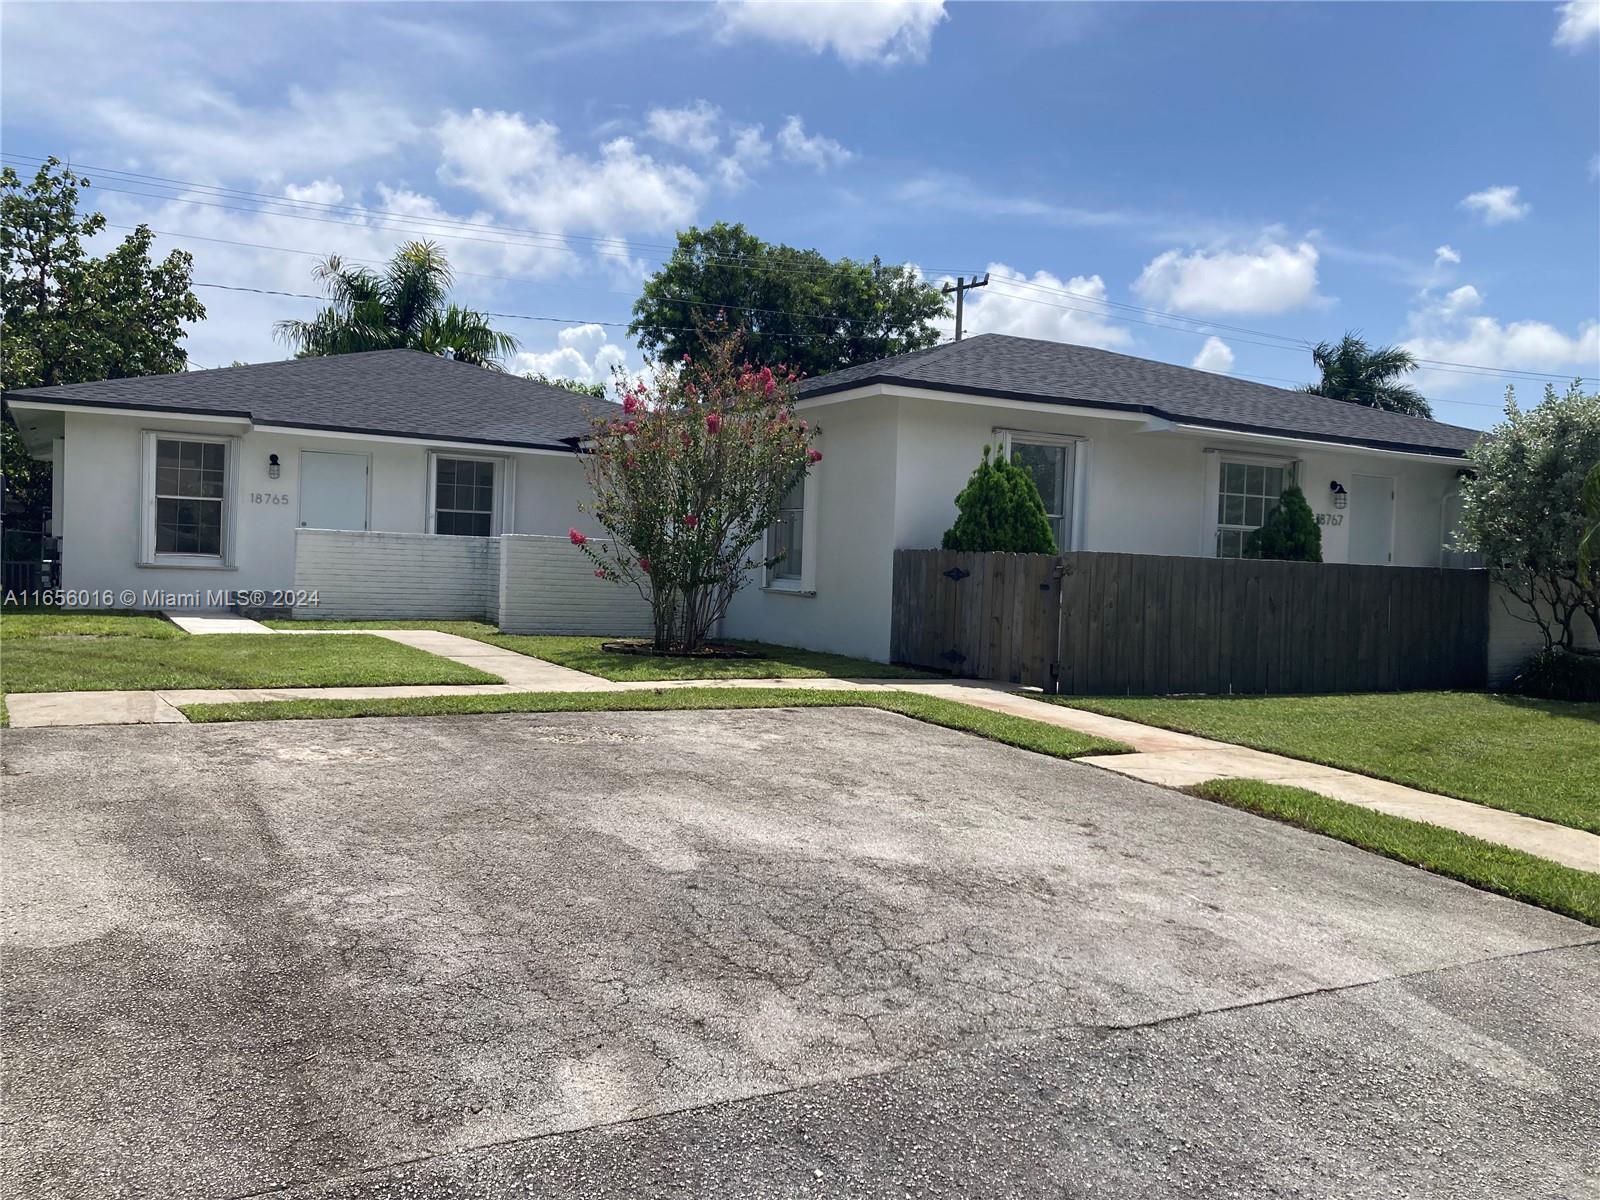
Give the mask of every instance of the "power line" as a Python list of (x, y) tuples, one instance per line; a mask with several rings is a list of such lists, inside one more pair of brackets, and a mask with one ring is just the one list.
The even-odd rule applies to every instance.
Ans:
[[(590, 242), (592, 254), (634, 260), (632, 249), (672, 250), (664, 244), (630, 242), (621, 238), (535, 230), (485, 223), (306, 200), (79, 164), (74, 168), (157, 187), (199, 190), (221, 198), (254, 200), (255, 207), (243, 207), (173, 194), (169, 191), (149, 192), (91, 184), (113, 193), (244, 213), (435, 237), (495, 246), (548, 250), (569, 250), (572, 241)], [(1051, 302), (1001, 291), (1011, 299), (1199, 336), (1212, 329), (1267, 338), (1272, 342), (1251, 341), (1234, 336), (1234, 340), (1271, 349), (1304, 351), (1312, 346), (1310, 340), (1106, 299), (1091, 300), (1069, 290), (1022, 280), (1002, 278), (996, 284), (1088, 301), (1092, 308)], [(1490, 378), (1526, 378), (1557, 381), (1575, 378), (1565, 373), (1500, 367), (1435, 359), (1417, 359), (1418, 363), (1441, 371)], [(707, 261), (779, 274), (810, 274), (832, 268), (755, 262), (748, 256), (708, 256)], [(426, 226), (474, 229), (519, 235), (515, 237), (482, 238), (442, 232)], [(816, 320), (814, 315), (718, 304), (726, 310), (754, 312)], [(327, 213), (344, 212), (364, 219), (348, 221), (314, 214), (318, 210)], [(7, 152), (1, 157), (40, 164), (40, 157)], [(1163, 318), (1157, 322), (1107, 311), (1113, 309)], [(673, 302), (711, 307), (711, 303), (677, 299)], [(291, 253), (314, 253), (309, 251), (269, 248)], [(518, 277), (482, 275), (515, 281)], [(848, 323), (850, 318), (837, 317), (829, 319)], [(383, 223), (372, 223), (371, 216), (378, 216)], [(1575, 376), (1587, 382), (1596, 376)], [(227, 239), (200, 239), (227, 243)]]

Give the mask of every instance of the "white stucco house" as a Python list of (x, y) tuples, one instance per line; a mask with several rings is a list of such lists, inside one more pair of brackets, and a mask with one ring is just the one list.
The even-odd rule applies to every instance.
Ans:
[[(640, 628), (638, 599), (593, 579), (589, 564), (560, 537), (572, 526), (599, 533), (578, 508), (587, 495), (577, 451), (598, 400), (420, 353), (387, 351), (12, 392), (5, 397), (32, 453), (55, 462), (54, 533), (60, 538), (63, 588), (134, 596), (143, 608), (169, 593), (320, 591), (316, 606), (295, 605), (304, 616), (482, 616), (530, 630), (627, 633)], [(818, 428), (823, 456), (769, 537), (788, 551), (782, 563), (737, 596), (722, 633), (879, 659), (889, 657), (893, 550), (936, 546), (955, 516), (954, 499), (989, 443), (1030, 464), (1062, 548), (1174, 555), (1235, 555), (1289, 481), (1301, 485), (1322, 526), (1324, 560), (1404, 566), (1457, 565), (1447, 548), (1466, 451), (1479, 432), (1135, 357), (1060, 343), (986, 335), (821, 376), (803, 385), (798, 407)]]
[(1031, 466), (1062, 549), (1190, 556), (1236, 555), (1287, 482), (1300, 484), (1322, 527), (1324, 561), (1409, 566), (1460, 565), (1446, 547), (1456, 519), (1464, 454), (1481, 432), (1098, 349), (1001, 335), (982, 335), (819, 377), (803, 384), (799, 410), (819, 427), (823, 459), (807, 480), (784, 535), (802, 548), (777, 578), (739, 594), (726, 623), (726, 633), (884, 660), (889, 649), (893, 549), (936, 547), (956, 516), (954, 501), (987, 444), (1001, 446)]

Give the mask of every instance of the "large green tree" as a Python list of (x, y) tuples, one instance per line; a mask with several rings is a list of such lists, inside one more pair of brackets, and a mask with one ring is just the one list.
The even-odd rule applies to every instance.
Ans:
[(744, 348), (753, 362), (782, 363), (808, 377), (937, 344), (939, 335), (934, 323), (946, 310), (946, 298), (910, 267), (827, 257), (817, 251), (769, 243), (748, 232), (742, 224), (718, 223), (704, 229), (692, 228), (679, 234), (671, 259), (646, 282), (634, 308), (629, 332), (647, 353), (667, 362), (701, 355), (705, 346), (699, 331), (720, 322), (744, 330)]
[(497, 369), (502, 358), (518, 349), (515, 337), (493, 329), (486, 314), (447, 302), (454, 277), (445, 254), (435, 243), (414, 241), (402, 244), (381, 271), (347, 264), (334, 254), (313, 268), (313, 275), (333, 303), (310, 320), (287, 319), (276, 323), (275, 332), (300, 358), (389, 349), (412, 349)]
[(1321, 343), (1312, 350), (1313, 361), (1321, 373), (1321, 380), (1303, 389), (1308, 393), (1412, 416), (1432, 418), (1431, 407), (1421, 393), (1402, 380), (1418, 366), (1414, 356), (1406, 349), (1389, 346), (1371, 349), (1357, 331), (1345, 333), (1337, 344)]
[[(51, 157), (28, 179), (10, 167), (0, 168), (0, 386), (7, 390), (179, 371), (186, 369), (185, 325), (203, 319), (206, 310), (191, 290), (192, 258), (177, 249), (159, 261), (151, 261), (153, 233), (142, 224), (102, 257), (90, 256), (84, 243), (102, 232), (107, 222), (101, 213), (79, 214), (79, 193), (91, 183)], [(28, 457), (8, 412), (1, 432), (7, 508), (25, 525), (36, 524), (49, 498), (50, 469)]]
[(1582, 545), (1588, 530), (1586, 487), (1600, 457), (1600, 395), (1586, 393), (1576, 380), (1563, 395), (1547, 384), (1542, 402), (1526, 412), (1518, 407), (1513, 390), (1508, 388), (1504, 419), (1467, 453), (1474, 475), (1463, 482), (1460, 549), (1480, 553), (1490, 573), (1518, 603), (1510, 607), (1514, 615), (1539, 627), (1547, 648), (1569, 650), (1574, 646), (1574, 623), (1584, 616), (1600, 637), (1600, 577), (1582, 566)]

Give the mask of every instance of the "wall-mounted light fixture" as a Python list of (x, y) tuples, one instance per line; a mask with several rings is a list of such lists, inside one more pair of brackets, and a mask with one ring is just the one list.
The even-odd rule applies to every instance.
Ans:
[(1330, 481), (1329, 488), (1332, 498), (1333, 508), (1341, 510), (1347, 507), (1348, 500), (1347, 490), (1338, 480)]
[(272, 479), (276, 479), (280, 477), (281, 468), (278, 455), (274, 453), (269, 455), (268, 468), (268, 476)]

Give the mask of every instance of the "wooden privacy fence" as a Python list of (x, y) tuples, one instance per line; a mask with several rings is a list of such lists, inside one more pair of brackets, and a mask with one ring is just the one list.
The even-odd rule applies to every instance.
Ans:
[(895, 552), (891, 655), (898, 662), (1069, 694), (1266, 693), (1376, 691), (1485, 686), (1489, 580), (1482, 570), (1384, 567), (1083, 552), (1055, 556), (900, 550)]

